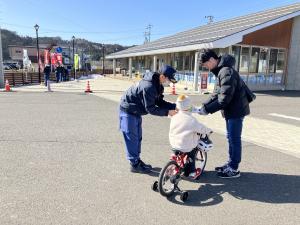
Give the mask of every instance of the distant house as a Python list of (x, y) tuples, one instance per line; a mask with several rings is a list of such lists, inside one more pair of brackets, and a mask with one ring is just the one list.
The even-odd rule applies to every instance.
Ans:
[[(27, 51), (28, 56), (32, 63), (37, 63), (37, 50), (36, 46), (23, 46), (13, 45), (9, 45), (8, 47), (9, 51), (9, 55), (11, 59), (11, 60), (18, 61), (21, 63), (22, 63), (23, 59), (23, 49), (26, 49)], [(45, 48), (46, 50), (46, 45), (40, 45), (40, 56), (43, 62), (43, 52)]]
[[(131, 74), (132, 68), (141, 72), (147, 70), (156, 71), (164, 64), (169, 64), (175, 67), (178, 71), (177, 78), (184, 79), (187, 77), (194, 82), (195, 91), (198, 87), (198, 77), (204, 72), (199, 66), (198, 60), (199, 50), (206, 48), (211, 48), (220, 54), (228, 53), (233, 55), (236, 59), (236, 63), (235, 67), (251, 88), (255, 90), (274, 90), (283, 88), (289, 90), (300, 90), (300, 3), (259, 12), (223, 21), (213, 23), (189, 30), (185, 31), (138, 46), (133, 47), (110, 55), (105, 58), (113, 59), (113, 65), (116, 65), (118, 60), (127, 60), (127, 68)], [(213, 76), (209, 74), (209, 82), (214, 82)]]
[[(22, 65), (23, 59), (23, 49), (26, 49), (27, 51), (28, 56), (31, 61), (33, 65), (37, 64), (37, 47), (35, 46), (25, 46), (13, 45), (9, 45), (8, 47), (9, 51), (9, 55), (11, 59), (11, 60), (20, 62)], [(62, 54), (64, 57), (64, 64), (69, 64), (70, 62), (69, 57), (70, 59), (70, 54), (72, 54), (72, 52), (70, 49), (70, 47), (61, 47), (62, 49)], [(43, 64), (44, 60), (44, 50), (48, 48), (49, 45), (43, 44), (39, 44), (40, 56), (41, 61)], [(59, 46), (54, 46), (53, 49), (54, 49)]]

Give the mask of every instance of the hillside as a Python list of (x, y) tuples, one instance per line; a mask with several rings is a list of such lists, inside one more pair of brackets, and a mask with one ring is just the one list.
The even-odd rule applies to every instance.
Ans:
[[(20, 36), (15, 32), (4, 29), (1, 30), (2, 37), (3, 59), (8, 60), (9, 58), (8, 45), (35, 46), (36, 44), (36, 39), (28, 36)], [(92, 56), (92, 60), (99, 60), (102, 56), (102, 52), (101, 50), (102, 44), (91, 42), (87, 40), (83, 39), (76, 39), (76, 45)], [(59, 37), (39, 37), (39, 44), (53, 44), (65, 46), (72, 46), (72, 41), (68, 40), (63, 40)], [(116, 44), (105, 44), (105, 53), (106, 55), (114, 52), (123, 50), (132, 46), (124, 46)]]

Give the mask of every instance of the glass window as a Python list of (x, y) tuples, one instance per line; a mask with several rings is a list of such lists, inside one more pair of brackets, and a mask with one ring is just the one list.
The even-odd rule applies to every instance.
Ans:
[(276, 73), (283, 73), (285, 64), (285, 50), (278, 50), (277, 58), (276, 69)]
[(275, 73), (276, 67), (276, 63), (277, 59), (278, 49), (271, 49), (270, 52), (269, 67), (269, 73)]
[(217, 53), (218, 56), (223, 55), (227, 53), (228, 54), (229, 52), (229, 48), (228, 47), (226, 48), (222, 48), (218, 49), (218, 55)]
[(261, 49), (253, 47), (251, 53), (250, 68), (250, 73), (257, 73), (258, 71), (258, 62), (260, 50)]
[(190, 56), (191, 55), (187, 54), (185, 56), (185, 70), (189, 70), (190, 68)]
[(248, 72), (249, 55), (249, 47), (242, 47), (240, 59), (240, 67), (239, 71), (242, 72)]
[(220, 50), (221, 49), (217, 48), (212, 50), (219, 56), (220, 54)]
[(182, 71), (183, 69), (183, 53), (179, 53), (176, 55), (177, 69), (178, 71)]
[(261, 48), (260, 51), (259, 59), (258, 72), (261, 73), (266, 73), (267, 69), (267, 61), (268, 49), (266, 48)]
[(235, 70), (239, 71), (238, 64), (239, 66), (240, 53), (241, 47), (239, 46), (232, 46), (232, 54), (235, 59), (235, 67), (234, 65)]

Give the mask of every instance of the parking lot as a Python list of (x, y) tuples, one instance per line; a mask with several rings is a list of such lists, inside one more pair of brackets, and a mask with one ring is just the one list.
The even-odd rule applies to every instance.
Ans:
[[(155, 171), (149, 175), (131, 174), (125, 156), (123, 140), (118, 129), (118, 103), (107, 99), (110, 94), (113, 99), (122, 93), (117, 91), (109, 91), (102, 80), (102, 90), (93, 84), (95, 95), (86, 95), (77, 89), (76, 84), (58, 88), (52, 93), (42, 91), (26, 92), (19, 90), (12, 93), (1, 93), (0, 98), (1, 107), (0, 116), (1, 128), (0, 137), (1, 146), (0, 163), (0, 224), (185, 224), (296, 224), (299, 219), (299, 202), (300, 170), (299, 158), (272, 149), (262, 147), (250, 142), (243, 141), (243, 161), (241, 165), (242, 177), (234, 180), (222, 180), (216, 176), (213, 168), (226, 160), (226, 141), (224, 133), (216, 132), (213, 136), (214, 150), (209, 153), (206, 171), (198, 182), (184, 181), (179, 184), (181, 188), (190, 192), (190, 199), (185, 203), (181, 202), (177, 194), (168, 200), (150, 189), (151, 185), (157, 178), (159, 171), (168, 160), (170, 153), (168, 139), (169, 119), (147, 116), (143, 120), (143, 131), (142, 158), (155, 167)], [(299, 127), (299, 125), (286, 119), (282, 121), (266, 115), (270, 112), (297, 116), (293, 110), (275, 107), (273, 103), (284, 99), (298, 108), (299, 100), (290, 96), (282, 96), (260, 94), (257, 100), (252, 106), (252, 116)], [(192, 96), (194, 102), (204, 99), (206, 96)], [(176, 96), (166, 96), (172, 100)], [(264, 105), (265, 113), (260, 109)], [(112, 82), (112, 87), (117, 88)]]

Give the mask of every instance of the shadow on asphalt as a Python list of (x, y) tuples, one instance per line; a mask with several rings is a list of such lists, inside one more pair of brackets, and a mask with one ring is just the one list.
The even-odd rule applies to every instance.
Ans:
[(161, 170), (162, 169), (158, 167), (154, 167), (153, 169), (152, 167), (151, 173), (147, 174), (147, 175), (155, 177), (157, 177), (157, 180), (159, 175), (159, 174)]
[(228, 193), (237, 199), (242, 200), (248, 200), (261, 202), (278, 204), (285, 203), (293, 203), (300, 204), (300, 176), (292, 175), (276, 174), (256, 173), (246, 172), (242, 173), (240, 178), (234, 179), (222, 179), (216, 176), (215, 171), (208, 171), (203, 174), (197, 182), (201, 185), (198, 190), (183, 190), (189, 192), (189, 196), (187, 201), (183, 203), (183, 202), (179, 200), (179, 193), (168, 198), (168, 200), (176, 204), (191, 206), (210, 206), (220, 204), (223, 200), (222, 194)]
[(269, 95), (279, 97), (300, 97), (300, 91), (255, 91), (255, 93), (258, 93), (264, 95)]

